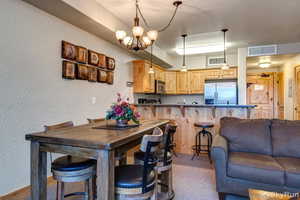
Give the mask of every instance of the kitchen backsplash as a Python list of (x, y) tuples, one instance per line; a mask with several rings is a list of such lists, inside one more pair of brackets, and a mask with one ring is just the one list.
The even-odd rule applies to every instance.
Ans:
[(204, 95), (158, 95), (138, 94), (134, 94), (134, 102), (137, 103), (139, 98), (146, 99), (154, 99), (158, 101), (159, 101), (160, 98), (162, 104), (184, 104), (182, 103), (189, 104), (193, 104), (191, 103), (196, 102), (199, 104), (204, 104)]

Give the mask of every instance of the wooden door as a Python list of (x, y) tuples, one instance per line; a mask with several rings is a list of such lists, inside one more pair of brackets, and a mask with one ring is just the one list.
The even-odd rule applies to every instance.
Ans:
[(295, 68), (295, 111), (295, 115), (294, 119), (296, 120), (300, 120), (300, 66), (299, 66)]
[(176, 94), (176, 90), (177, 86), (176, 82), (178, 81), (176, 79), (177, 75), (176, 77), (177, 72), (175, 71), (167, 71), (164, 73), (165, 77), (165, 88), (166, 94)]
[(177, 72), (177, 94), (188, 94), (189, 89), (188, 86), (189, 86), (188, 79), (188, 73), (186, 72)]
[(203, 71), (189, 71), (188, 73), (188, 77), (190, 81), (190, 85), (189, 89), (190, 89), (189, 93), (192, 94), (203, 94), (204, 92), (205, 75)]
[(258, 106), (251, 112), (251, 118), (274, 118), (274, 74), (272, 73), (264, 73), (262, 74), (251, 74), (247, 75), (247, 104), (254, 105)]
[[(278, 74), (277, 72), (277, 92), (278, 96), (277, 101), (277, 108), (278, 118), (280, 119), (284, 119), (284, 76), (283, 72), (279, 72)], [(275, 93), (276, 95), (276, 92)]]

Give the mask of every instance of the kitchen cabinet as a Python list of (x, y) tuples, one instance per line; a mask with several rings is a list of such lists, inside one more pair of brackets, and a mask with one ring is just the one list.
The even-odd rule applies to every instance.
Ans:
[(227, 70), (222, 70), (221, 77), (223, 79), (233, 79), (237, 78), (237, 68), (231, 68)]
[(146, 61), (140, 60), (136, 61), (133, 61), (133, 85), (133, 89), (134, 93), (154, 93), (155, 91), (155, 79), (154, 75), (156, 74), (150, 74), (148, 73), (150, 69), (150, 63)]
[(205, 70), (205, 78), (206, 80), (217, 79), (221, 79), (221, 70), (219, 69), (208, 69), (210, 70)]
[(152, 68), (154, 68), (155, 76), (155, 80), (165, 81), (165, 77), (164, 72), (165, 74), (164, 70), (159, 67), (159, 66), (156, 65)]
[(189, 87), (188, 76), (188, 72), (177, 72), (176, 77), (177, 75), (176, 80), (177, 78), (177, 84), (176, 82), (177, 86), (176, 93), (179, 94), (188, 94), (189, 92)]
[(165, 87), (166, 94), (176, 94), (177, 88), (177, 72), (175, 71), (166, 71), (165, 73), (164, 71)]
[(205, 70), (205, 78), (206, 80), (219, 79), (236, 79), (237, 77), (237, 68), (235, 67), (233, 67), (227, 70), (217, 69), (213, 69)]
[(190, 71), (188, 72), (189, 86), (189, 93), (192, 94), (202, 94), (204, 93), (205, 75), (204, 71), (202, 70), (198, 70), (196, 71)]

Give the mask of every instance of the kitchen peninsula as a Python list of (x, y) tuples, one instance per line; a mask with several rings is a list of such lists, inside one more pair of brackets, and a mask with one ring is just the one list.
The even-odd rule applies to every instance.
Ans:
[[(144, 60), (133, 61), (133, 65), (134, 89), (136, 106), (143, 119), (166, 119), (175, 120), (178, 125), (177, 132), (175, 136), (176, 148), (177, 153), (192, 154), (192, 147), (195, 142), (195, 136), (199, 129), (194, 127), (194, 123), (201, 122), (210, 122), (214, 124), (214, 128), (210, 131), (214, 134), (218, 133), (220, 118), (227, 116), (229, 117), (252, 118), (251, 110), (256, 107), (253, 105), (219, 104), (205, 104), (204, 96), (205, 90), (205, 82), (213, 80), (219, 81), (236, 80), (238, 75), (237, 71), (237, 67), (232, 67), (228, 70), (221, 70), (220, 68), (206, 69), (193, 69), (186, 72), (182, 72), (178, 70), (168, 70), (157, 65), (153, 65), (153, 69), (154, 73), (148, 73), (151, 66), (149, 62)], [(164, 82), (164, 88), (161, 93), (157, 83)]]
[(187, 154), (192, 154), (192, 147), (195, 142), (195, 138), (196, 132), (200, 130), (194, 126), (194, 123), (201, 122), (212, 122), (215, 126), (213, 130), (211, 130), (213, 134), (217, 133), (219, 129), (220, 118), (227, 116), (229, 117), (250, 118), (251, 114), (251, 110), (256, 106), (250, 105), (202, 105), (180, 104), (153, 104), (149, 105), (145, 104), (136, 104), (136, 106), (141, 115), (143, 119), (166, 119), (175, 120), (178, 125), (177, 132), (175, 136), (176, 148), (176, 152)]

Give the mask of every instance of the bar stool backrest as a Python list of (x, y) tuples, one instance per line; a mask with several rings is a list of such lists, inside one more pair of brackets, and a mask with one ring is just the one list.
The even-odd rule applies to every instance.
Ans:
[(150, 159), (151, 153), (153, 156), (153, 153), (157, 150), (160, 143), (162, 142), (163, 132), (160, 128), (155, 128), (152, 135), (144, 135), (142, 141), (140, 149), (141, 151), (145, 152), (144, 164), (143, 169), (142, 191), (144, 193), (145, 193), (151, 190), (153, 186), (147, 186), (148, 180), (147, 181), (148, 174), (154, 168), (155, 164), (153, 164), (153, 160), (150, 164)]
[(151, 146), (150, 150), (149, 148), (149, 153), (154, 152), (158, 149), (158, 145), (162, 142), (163, 136), (163, 132), (160, 128), (156, 127), (153, 131), (153, 134), (151, 135), (144, 135), (142, 141), (140, 148), (141, 151), (146, 153), (149, 146)]
[(167, 124), (165, 131), (164, 138), (164, 158), (163, 160), (164, 166), (168, 165), (168, 160), (167, 156), (170, 151), (171, 154), (172, 144), (172, 137), (173, 139), (175, 132), (176, 134), (177, 124)]
[(69, 121), (61, 123), (55, 125), (47, 126), (49, 125), (44, 125), (45, 131), (45, 132), (53, 130), (56, 130), (64, 128), (73, 127), (74, 125), (72, 121)]
[(102, 118), (92, 119), (89, 118), (87, 119), (90, 124), (93, 123), (95, 123), (105, 121), (105, 118)]

